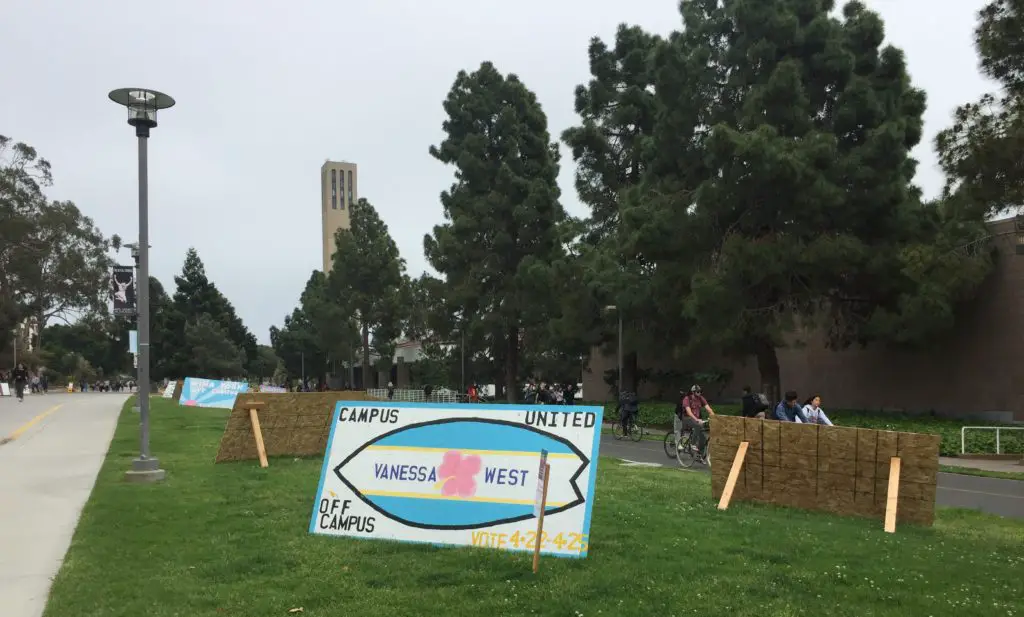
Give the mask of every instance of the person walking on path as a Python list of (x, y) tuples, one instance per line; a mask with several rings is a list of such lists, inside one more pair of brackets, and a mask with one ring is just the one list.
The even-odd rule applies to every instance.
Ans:
[(24, 391), (29, 379), (28, 371), (23, 363), (19, 363), (12, 373), (12, 378), (14, 382), (15, 390), (19, 402), (23, 402), (24, 398)]

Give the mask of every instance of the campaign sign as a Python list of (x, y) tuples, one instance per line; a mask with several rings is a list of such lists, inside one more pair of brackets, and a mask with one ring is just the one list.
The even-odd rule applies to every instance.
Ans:
[[(310, 524), (310, 533), (438, 544), (532, 551), (539, 539), (542, 554), (567, 557), (586, 557), (603, 409), (596, 406), (561, 406), (456, 404), (371, 401), (339, 401), (335, 407), (330, 435)], [(538, 465), (545, 450), (550, 473), (544, 533), (537, 539), (535, 505)]]
[(249, 384), (245, 382), (237, 382), (186, 377), (184, 381), (179, 403), (185, 406), (232, 409), (237, 394), (247, 392), (249, 388)]
[(285, 393), (287, 392), (286, 388), (280, 386), (276, 386), (267, 384), (261, 384), (259, 387), (259, 391), (263, 393)]

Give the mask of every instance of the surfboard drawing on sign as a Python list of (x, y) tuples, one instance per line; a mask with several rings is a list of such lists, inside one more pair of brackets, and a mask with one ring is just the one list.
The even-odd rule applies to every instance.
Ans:
[(541, 450), (547, 450), (551, 468), (546, 517), (569, 510), (586, 503), (577, 481), (591, 462), (574, 444), (564, 438), (521, 423), (485, 418), (446, 418), (406, 426), (381, 435), (359, 447), (332, 469), (334, 474), (361, 500), (383, 516), (402, 524), (423, 529), (450, 530), (475, 529), (534, 518), (534, 497), (537, 485), (536, 470)]

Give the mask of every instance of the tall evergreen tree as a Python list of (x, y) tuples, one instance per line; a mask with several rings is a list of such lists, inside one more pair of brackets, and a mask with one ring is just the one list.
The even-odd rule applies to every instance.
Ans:
[(445, 277), (445, 301), (463, 316), (464, 327), (487, 334), (491, 341), (489, 355), (503, 366), (505, 394), (509, 401), (515, 401), (525, 331), (540, 327), (550, 318), (556, 292), (552, 265), (563, 256), (561, 226), (567, 217), (559, 201), (557, 144), (551, 142), (545, 115), (535, 95), (514, 75), (503, 75), (488, 61), (475, 72), (460, 71), (443, 105), (447, 117), (442, 126), (446, 135), (440, 145), (430, 147), (430, 154), (441, 162), (455, 167), (456, 182), (440, 196), (446, 223), (437, 226), (424, 240), (426, 257), (432, 266)]
[[(358, 319), (362, 346), (363, 385), (369, 388), (375, 379), (370, 376), (371, 364), (370, 360), (371, 346), (380, 358), (382, 368), (389, 368), (394, 352), (394, 343), (400, 332), (405, 306), (403, 289), (405, 264), (387, 227), (369, 201), (362, 199), (350, 206), (351, 229), (339, 229), (336, 234), (336, 250), (332, 259), (332, 269), (327, 278), (326, 301), (344, 309), (345, 315)], [(307, 315), (314, 320), (316, 315)]]
[[(173, 299), (174, 310), (172, 314), (171, 330), (184, 333), (184, 326), (203, 314), (209, 314), (223, 330), (234, 345), (243, 351), (245, 358), (244, 367), (258, 359), (258, 346), (255, 338), (237, 315), (233, 306), (207, 277), (204, 266), (195, 249), (191, 247), (187, 252), (181, 275), (174, 278), (177, 287)], [(178, 349), (176, 356), (179, 370), (188, 365), (191, 349)]]
[[(664, 41), (638, 27), (621, 24), (618, 29), (612, 49), (598, 37), (592, 39), (588, 50), (591, 78), (589, 84), (576, 86), (575, 109), (582, 123), (563, 132), (562, 138), (570, 148), (577, 166), (575, 184), (580, 200), (590, 208), (581, 246), (574, 248), (575, 255), (560, 270), (566, 278), (585, 293), (566, 295), (561, 319), (553, 322), (555, 338), (562, 349), (576, 348), (576, 357), (598, 343), (625, 344), (626, 378), (634, 391), (638, 386), (637, 349), (642, 346), (661, 347), (665, 338), (640, 324), (673, 323), (672, 319), (658, 319), (657, 312), (662, 303), (656, 298), (642, 254), (632, 242), (623, 242), (618, 232), (623, 200), (629, 190), (640, 185), (647, 167), (645, 150), (653, 135), (658, 109), (654, 88), (653, 58)], [(631, 326), (625, 341), (617, 341), (615, 323), (621, 315)], [(616, 311), (602, 311), (607, 305), (615, 305)], [(641, 333), (650, 335), (642, 342)]]
[(200, 313), (185, 324), (184, 339), (185, 345), (191, 352), (184, 366), (186, 375), (199, 375), (214, 379), (236, 379), (242, 375), (244, 354), (232, 341), (223, 327), (209, 313)]
[(636, 235), (670, 221), (675, 224), (653, 237), (663, 262), (675, 257), (681, 280), (689, 279), (681, 304), (696, 335), (694, 342), (756, 357), (763, 382), (779, 392), (780, 374), (776, 350), (798, 326), (821, 325), (833, 347), (878, 339), (912, 343), (951, 323), (953, 303), (971, 292), (988, 270), (985, 255), (952, 264), (935, 247), (942, 221), (937, 210), (923, 205), (912, 181), (916, 163), (908, 153), (921, 139), (924, 93), (910, 85), (902, 52), (893, 47), (881, 47), (885, 35), (881, 19), (857, 1), (845, 5), (841, 19), (832, 16), (832, 0), (741, 0), (721, 5), (689, 0), (680, 3), (686, 29), (672, 38), (670, 49), (660, 58), (656, 89), (665, 111), (651, 165), (649, 194), (635, 194), (632, 212), (625, 217)]
[(328, 285), (328, 277), (319, 271), (313, 271), (301, 295), (299, 308), (306, 319), (316, 342), (316, 352), (325, 355), (324, 373), (316, 373), (319, 378), (326, 378), (327, 368), (339, 368), (339, 363), (354, 363), (359, 347), (360, 336), (358, 325), (353, 315), (353, 309), (340, 304), (331, 297)]
[(980, 55), (983, 74), (1000, 84), (1000, 92), (986, 94), (977, 102), (961, 106), (955, 112), (953, 125), (938, 135), (936, 141), (940, 162), (947, 176), (945, 195), (949, 203), (965, 216), (980, 214), (992, 216), (1020, 208), (1024, 200), (1024, 114), (1024, 0), (993, 0), (979, 12), (979, 22), (975, 32), (975, 41)]

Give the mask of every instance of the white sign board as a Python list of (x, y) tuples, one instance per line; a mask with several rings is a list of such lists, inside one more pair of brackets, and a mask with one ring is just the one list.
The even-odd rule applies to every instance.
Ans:
[(545, 513), (545, 530), (540, 539), (541, 554), (568, 557), (586, 557), (587, 551), (603, 408), (595, 406), (558, 406), (420, 403), (376, 401), (339, 401), (336, 406), (309, 529), (314, 534), (531, 551), (537, 542), (535, 504), (538, 465), (544, 450), (551, 469)]
[(163, 391), (162, 396), (163, 398), (172, 399), (173, 397), (177, 382), (175, 381), (170, 381), (166, 386)]
[(0, 382), (0, 396), (11, 396), (11, 393), (9, 384), (5, 382)]

